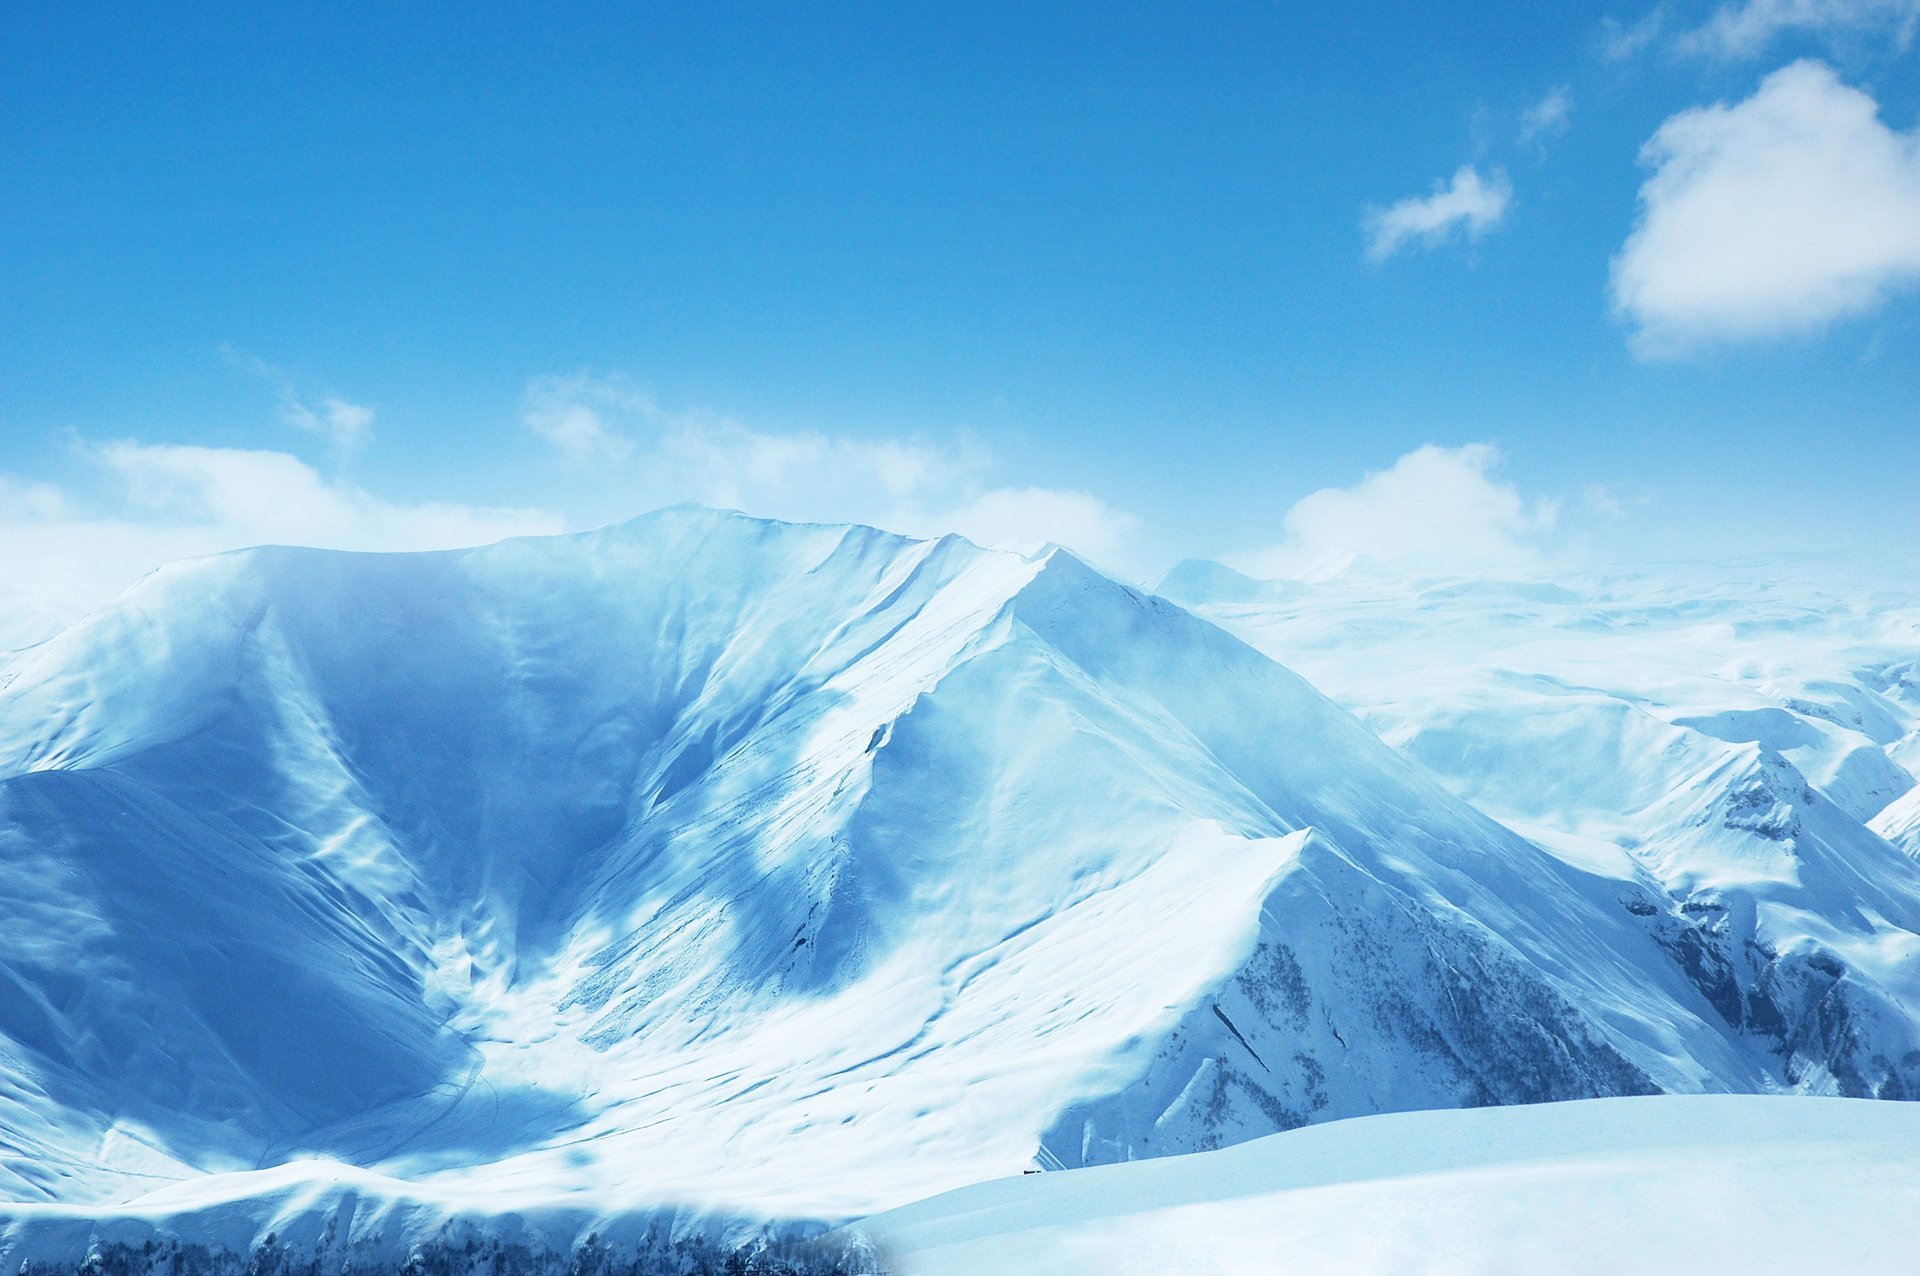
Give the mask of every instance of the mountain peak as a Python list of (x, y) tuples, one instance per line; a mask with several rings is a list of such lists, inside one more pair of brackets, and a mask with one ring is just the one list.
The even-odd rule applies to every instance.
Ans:
[(1150, 586), (1153, 592), (1183, 605), (1196, 605), (1277, 600), (1288, 592), (1285, 582), (1257, 580), (1216, 561), (1200, 559), (1185, 559), (1163, 574)]

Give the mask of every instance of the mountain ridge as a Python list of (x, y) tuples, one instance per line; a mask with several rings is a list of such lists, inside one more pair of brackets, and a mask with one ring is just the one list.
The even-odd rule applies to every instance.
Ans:
[[(1300, 1124), (1399, 1108), (1822, 1083), (1788, 1078), (1721, 987), (1677, 897), (1549, 854), (1452, 795), (1299, 677), (1224, 630), (1056, 551), (1029, 557), (848, 527), (796, 526), (680, 508), (593, 533), (414, 556), (262, 550), (170, 569), (0, 672), (0, 871), (35, 909), (0, 945), (0, 1049), (10, 1058), (0, 1132), (30, 1155), (3, 1180), (11, 1197), (110, 1209), (151, 1187), (323, 1155), (434, 1191), (644, 1207), (668, 1198), (781, 1217), (841, 1219), (1029, 1164), (1077, 1165), (1213, 1147)], [(1812, 1034), (1801, 1047), (1816, 1068), (1845, 1045)], [(1868, 1090), (1905, 1074), (1867, 1062), (1857, 1075)], [(1912, 1030), (1892, 1020), (1872, 1026), (1878, 1043)]]

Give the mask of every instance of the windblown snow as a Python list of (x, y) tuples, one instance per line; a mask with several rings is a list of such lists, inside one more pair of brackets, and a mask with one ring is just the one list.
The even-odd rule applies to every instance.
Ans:
[[(410, 1201), (404, 1228), (504, 1209), (581, 1219), (655, 1208), (838, 1222), (999, 1175), (1200, 1151), (1340, 1116), (1662, 1092), (1790, 1091), (1904, 1098), (1920, 1083), (1920, 884), (1913, 873), (1914, 631), (1888, 629), (1887, 655), (1766, 697), (1653, 702), (1649, 691), (1594, 691), (1565, 671), (1456, 683), (1405, 615), (1381, 621), (1379, 701), (1329, 681), (1398, 751), (1270, 657), (1164, 599), (1114, 583), (1076, 560), (679, 508), (599, 532), (438, 554), (374, 555), (267, 548), (172, 566), (73, 628), (0, 666), (0, 1053), (0, 1262), (54, 1245), (72, 1219), (191, 1220), (256, 1234), (297, 1200)], [(1288, 623), (1338, 625), (1271, 586), (1234, 610), (1186, 599), (1269, 651), (1292, 647)], [(1534, 702), (1588, 706), (1564, 723)]]

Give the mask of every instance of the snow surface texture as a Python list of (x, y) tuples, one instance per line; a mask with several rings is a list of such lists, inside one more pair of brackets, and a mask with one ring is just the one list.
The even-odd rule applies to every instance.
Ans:
[(972, 1276), (987, 1272), (1212, 1273), (1551, 1273), (1578, 1274), (1735, 1272), (1800, 1276), (1813, 1271), (1906, 1276), (1920, 1250), (1920, 1108), (1851, 1100), (1737, 1096), (1660, 1096), (1509, 1108), (1397, 1114), (1344, 1121), (1190, 1156), (983, 1183), (881, 1215), (860, 1225), (902, 1276)]
[[(606, 531), (441, 554), (369, 555), (269, 548), (177, 565), (0, 671), (0, 1134), (1, 1266), (70, 1246), (75, 1213), (135, 1227), (269, 1231), (291, 1184), (351, 1182), (356, 1199), (427, 1202), (417, 1209), (350, 1208), (346, 1227), (413, 1235), (496, 1208), (574, 1221), (626, 1211), (840, 1221), (1032, 1165), (1074, 1166), (1214, 1148), (1314, 1121), (1379, 1112), (1679, 1090), (1907, 1095), (1920, 1080), (1914, 953), (1920, 902), (1910, 861), (1859, 821), (1912, 755), (1910, 677), (1887, 665), (1876, 700), (1828, 696), (1892, 741), (1879, 769), (1820, 749), (1855, 805), (1815, 798), (1792, 741), (1740, 742), (1649, 717), (1651, 749), (1555, 753), (1571, 773), (1535, 787), (1576, 796), (1642, 783), (1683, 838), (1625, 849), (1583, 827), (1532, 842), (1480, 813), (1276, 662), (1166, 601), (1110, 582), (1076, 560), (677, 508)], [(1698, 759), (1700, 784), (1667, 792), (1661, 769)]]

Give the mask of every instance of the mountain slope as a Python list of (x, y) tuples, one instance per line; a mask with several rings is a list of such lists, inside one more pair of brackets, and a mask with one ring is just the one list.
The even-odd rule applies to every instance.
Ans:
[(1271, 590), (1252, 602), (1245, 587), (1210, 595), (1204, 573), (1189, 572), (1161, 587), (1277, 658), (1297, 663), (1387, 740), (1467, 799), (1570, 863), (1653, 891), (1639, 904), (1651, 932), (1732, 1026), (1774, 1055), (1777, 1084), (1858, 1096), (1914, 1097), (1920, 977), (1920, 881), (1909, 843), (1920, 735), (1920, 605), (1902, 578), (1877, 581), (1771, 563), (1756, 575), (1737, 566), (1667, 577), (1652, 573), (1571, 577), (1562, 584), (1362, 577)]
[(104, 1213), (162, 1183), (328, 1156), (445, 1197), (640, 1209), (666, 1202), (804, 1218), (845, 1218), (1030, 1164), (1073, 1165), (1214, 1147), (1307, 1122), (1388, 1110), (1681, 1090), (1819, 1087), (1840, 1057), (1867, 1093), (1908, 1085), (1909, 1019), (1872, 1022), (1874, 1058), (1808, 1033), (1796, 1076), (1689, 964), (1690, 916), (1650, 871), (1602, 872), (1545, 852), (1457, 799), (1298, 678), (1215, 627), (1056, 553), (1033, 559), (852, 528), (789, 526), (682, 508), (597, 533), (451, 553), (383, 556), (265, 549), (177, 566), (0, 671), (0, 872), (23, 907), (0, 941), (0, 1137), (21, 1150), (2, 1171), (12, 1200), (77, 1203)]

